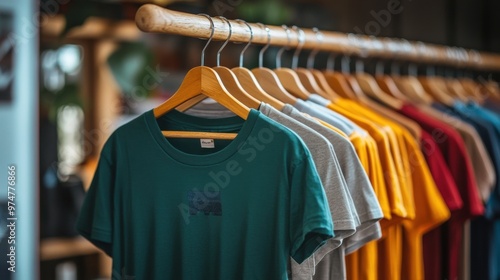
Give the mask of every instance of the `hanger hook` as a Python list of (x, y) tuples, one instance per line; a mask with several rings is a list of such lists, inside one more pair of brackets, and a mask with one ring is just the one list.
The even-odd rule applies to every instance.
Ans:
[(305, 42), (305, 38), (304, 31), (300, 28), (294, 25), (292, 28), (293, 29), (297, 32), (298, 38), (298, 42), (299, 42), (295, 51), (293, 55), (292, 64), (292, 69), (296, 69), (298, 66), (298, 61), (299, 55)]
[(319, 30), (319, 29), (315, 27), (312, 29), (316, 36), (317, 41), (317, 45), (309, 55), (307, 61), (307, 68), (310, 69), (314, 68), (315, 57), (319, 51), (319, 46), (322, 44), (323, 40), (323, 35)]
[(290, 30), (288, 26), (284, 25), (282, 25), (282, 29), (283, 27), (285, 31), (287, 36), (287, 45), (283, 47), (278, 51), (276, 61), (276, 66), (277, 68), (281, 68), (281, 58), (283, 53), (285, 49), (288, 50), (290, 45)]
[(384, 61), (380, 59), (376, 62), (375, 71), (376, 76), (379, 76), (384, 75)]
[(198, 14), (199, 16), (203, 16), (207, 18), (210, 22), (211, 27), (210, 25), (211, 32), (210, 36), (207, 42), (202, 50), (201, 55), (201, 66), (204, 66), (205, 55), (205, 51), (208, 46), (213, 38), (215, 29), (213, 20), (212, 19), (209, 15), (205, 14)]
[(350, 73), (350, 57), (346, 54), (344, 54), (341, 61), (341, 72), (345, 74)]
[(355, 57), (355, 61), (354, 68), (355, 73), (360, 73), (364, 72), (364, 63), (361, 57), (365, 55), (364, 54), (363, 44), (359, 36), (353, 33), (349, 33), (348, 32), (347, 37), (349, 41), (357, 50), (357, 54), (359, 54)]
[(249, 41), (243, 49), (240, 54), (239, 59), (239, 67), (243, 67), (243, 59), (244, 53), (251, 44), (253, 40), (253, 30), (251, 26), (245, 21), (240, 19), (236, 19), (237, 22), (241, 22), (245, 24), (248, 28), (250, 32), (250, 37)]
[[(418, 74), (418, 68), (417, 64), (411, 61), (409, 61), (407, 68), (407, 75), (412, 77), (416, 77)], [(404, 39), (401, 39), (403, 42), (405, 50), (410, 53), (416, 52), (418, 51), (416, 47), (406, 39), (402, 38)]]
[(328, 70), (334, 71), (335, 64), (335, 60), (336, 56), (335, 53), (331, 52), (328, 57), (326, 67), (327, 71)]
[(270, 34), (270, 30), (267, 26), (267, 25), (261, 23), (257, 23), (257, 25), (258, 25), (266, 31), (267, 35), (267, 42), (265, 46), (260, 50), (259, 55), (259, 67), (262, 68), (263, 66), (263, 56), (265, 51), (269, 48), (270, 44), (271, 35)]
[(223, 44), (219, 49), (217, 52), (217, 67), (221, 66), (220, 65), (220, 56), (221, 52), (225, 47), (228, 43), (232, 35), (232, 27), (230, 21), (226, 18), (222, 16), (218, 16), (217, 18), (219, 18), (222, 20), (226, 21), (229, 27), (229, 33), (227, 38)]

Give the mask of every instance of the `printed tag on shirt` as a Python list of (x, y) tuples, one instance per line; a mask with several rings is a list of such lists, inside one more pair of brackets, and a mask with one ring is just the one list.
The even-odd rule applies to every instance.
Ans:
[(214, 148), (214, 139), (200, 139), (201, 147), (202, 148)]

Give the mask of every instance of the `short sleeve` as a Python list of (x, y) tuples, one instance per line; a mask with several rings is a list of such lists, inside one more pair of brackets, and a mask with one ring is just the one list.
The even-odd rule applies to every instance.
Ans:
[(91, 184), (88, 190), (77, 221), (76, 228), (80, 234), (106, 253), (111, 256), (112, 234), (112, 214), (113, 204), (112, 193), (114, 181), (114, 175), (112, 166), (107, 158), (102, 153), (99, 162)]
[(332, 219), (324, 190), (318, 174), (313, 163), (310, 155), (306, 152), (306, 156), (301, 160), (292, 165), (292, 173), (290, 177), (290, 226), (291, 250), (290, 255), (297, 263), (301, 263), (310, 256), (329, 239), (333, 237), (333, 228)]

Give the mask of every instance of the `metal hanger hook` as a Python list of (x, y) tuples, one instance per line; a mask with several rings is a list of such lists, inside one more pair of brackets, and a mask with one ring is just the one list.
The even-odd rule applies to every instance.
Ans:
[(310, 69), (314, 68), (315, 58), (317, 54), (319, 51), (319, 46), (322, 44), (323, 40), (323, 35), (319, 30), (319, 29), (315, 27), (312, 29), (316, 36), (317, 42), (317, 47), (314, 48), (309, 55), (307, 61), (307, 68)]
[(205, 55), (205, 51), (208, 46), (212, 40), (212, 37), (213, 39), (215, 29), (213, 20), (212, 19), (209, 15), (205, 14), (198, 14), (199, 16), (203, 16), (207, 18), (210, 22), (211, 26), (210, 25), (211, 32), (210, 36), (207, 42), (202, 50), (201, 55), (201, 66), (204, 66)]
[(244, 53), (248, 48), (251, 44), (253, 40), (253, 30), (251, 26), (245, 21), (240, 19), (236, 19), (237, 22), (241, 22), (245, 24), (249, 29), (250, 33), (250, 37), (249, 41), (243, 49), (240, 54), (239, 59), (239, 67), (243, 67), (243, 61)]
[(221, 52), (225, 47), (228, 43), (232, 35), (232, 27), (230, 21), (226, 18), (222, 16), (218, 16), (217, 18), (219, 18), (222, 20), (226, 21), (229, 27), (229, 33), (227, 38), (223, 44), (217, 52), (217, 67), (221, 66), (220, 65), (220, 56)]
[(329, 70), (334, 71), (335, 63), (336, 54), (332, 52), (331, 52), (328, 57), (327, 62), (326, 69)]
[[(365, 51), (363, 48), (363, 43), (360, 37), (357, 35), (353, 33), (348, 33), (347, 36), (348, 39), (356, 49), (357, 56), (355, 56), (354, 71), (356, 73), (363, 73), (364, 71), (364, 62), (362, 58), (364, 56)], [(344, 63), (341, 65), (344, 66)]]
[(282, 25), (282, 28), (284, 28), (287, 35), (287, 45), (283, 47), (278, 51), (276, 61), (276, 68), (281, 68), (281, 58), (284, 51), (289, 49), (290, 43), (290, 29), (288, 26), (284, 25)]
[(380, 59), (376, 62), (375, 71), (376, 76), (384, 75), (385, 69), (384, 71), (385, 64), (384, 66), (384, 61)]
[(261, 23), (257, 23), (257, 25), (258, 25), (266, 31), (267, 35), (267, 42), (265, 46), (260, 50), (259, 55), (259, 67), (262, 68), (263, 66), (263, 56), (265, 51), (269, 48), (270, 44), (271, 35), (270, 34), (270, 30), (267, 26), (267, 25)]
[(299, 55), (305, 42), (305, 36), (304, 31), (300, 28), (294, 25), (294, 26), (291, 27), (297, 32), (298, 38), (298, 44), (296, 49), (293, 55), (292, 64), (292, 69), (296, 69), (298, 66), (298, 61)]
[(346, 54), (345, 53), (342, 57), (341, 62), (341, 69), (342, 73), (346, 74), (350, 73), (350, 57)]

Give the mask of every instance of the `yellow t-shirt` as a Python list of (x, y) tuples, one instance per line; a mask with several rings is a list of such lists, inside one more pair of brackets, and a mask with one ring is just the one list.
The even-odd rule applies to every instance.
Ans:
[[(385, 171), (396, 173), (395, 163), (391, 154), (390, 143), (389, 139), (385, 133), (373, 123), (360, 117), (352, 115), (342, 108), (332, 108), (349, 118), (375, 138), (376, 143), (367, 143), (368, 156), (372, 158), (369, 162), (369, 167), (371, 180), (375, 182), (374, 186), (376, 193), (384, 189), (389, 200), (384, 206), (381, 202), (381, 207), (384, 213), (390, 213), (391, 216), (387, 215), (387, 218), (381, 221), (381, 225), (388, 224), (389, 219), (396, 216), (405, 217), (406, 211), (402, 202), (400, 186), (397, 176), (390, 176), (392, 173), (385, 173)], [(371, 242), (371, 244), (367, 244), (361, 248), (354, 255), (346, 257), (346, 272), (350, 279), (377, 279), (377, 246), (375, 242)]]
[[(409, 131), (390, 120), (363, 109), (355, 111), (376, 122), (390, 125), (396, 136), (399, 144), (404, 172), (401, 178), (406, 180), (406, 186), (410, 192), (406, 195), (402, 191), (409, 218), (403, 222), (403, 226), (389, 227), (387, 237), (379, 242), (378, 251), (379, 260), (392, 260), (388, 262), (379, 262), (378, 269), (378, 279), (424, 279), (424, 267), (422, 247), (422, 237), (424, 233), (437, 226), (449, 218), (449, 211), (437, 188), (417, 142)], [(351, 108), (359, 106), (350, 101)], [(401, 251), (395, 244), (403, 244)]]
[(403, 221), (403, 257), (402, 270), (401, 274), (404, 279), (416, 280), (424, 278), (424, 267), (422, 241), (423, 234), (436, 227), (450, 218), (450, 213), (437, 187), (417, 141), (409, 133), (404, 133), (404, 137), (410, 160), (410, 171), (412, 175), (414, 190), (413, 194), (414, 198), (416, 214), (414, 220)]
[[(388, 170), (383, 174), (386, 180), (390, 182), (396, 180), (400, 188), (393, 192), (392, 205), (393, 219), (381, 222), (383, 233), (383, 237), (377, 245), (377, 252), (370, 248), (360, 251), (357, 258), (359, 262), (358, 267), (362, 268), (360, 279), (364, 279), (373, 275), (378, 275), (378, 279), (399, 279), (400, 275), (402, 247), (400, 225), (405, 218), (409, 218), (408, 211), (413, 218), (414, 214), (413, 198), (410, 194), (411, 190), (405, 174), (403, 159), (403, 154), (407, 152), (405, 146), (400, 147), (400, 142), (398, 138), (401, 129), (396, 125), (387, 121), (376, 113), (350, 100), (341, 99), (334, 104), (340, 108), (344, 109), (343, 114), (348, 110), (358, 116), (354, 121), (359, 125), (363, 126), (362, 117), (366, 122), (370, 122), (380, 131), (369, 130), (376, 135), (379, 132), (387, 137), (388, 148), (391, 153), (385, 153), (386, 157), (394, 161), (395, 167), (392, 171)], [(371, 258), (375, 258), (383, 256), (384, 262), (378, 262), (378, 266), (373, 269)], [(380, 145), (386, 145), (385, 143), (379, 142)], [(397, 204), (403, 203), (402, 208)], [(402, 212), (396, 212), (401, 208)]]
[[(391, 126), (396, 134), (401, 153), (402, 162), (405, 168), (403, 179), (409, 179), (406, 183), (409, 193), (402, 192), (408, 215), (402, 226), (389, 227), (387, 237), (379, 242), (378, 251), (379, 260), (392, 260), (388, 262), (379, 262), (378, 269), (378, 279), (424, 279), (424, 267), (422, 245), (422, 235), (430, 229), (437, 226), (449, 218), (449, 211), (436, 186), (418, 144), (409, 131), (390, 120), (371, 114), (365, 114), (372, 120), (383, 122)], [(401, 248), (396, 244), (402, 244)], [(419, 186), (415, 190), (414, 186)]]
[(369, 164), (368, 157), (367, 144), (365, 138), (367, 137), (364, 137), (358, 133), (354, 132), (349, 136), (349, 140), (353, 145), (360, 161), (368, 176), (369, 176)]
[(386, 131), (391, 131), (391, 127), (385, 126), (383, 129), (375, 123), (367, 118), (362, 116), (359, 114), (354, 112), (353, 108), (346, 109), (345, 107), (330, 103), (327, 107), (345, 116), (362, 128), (364, 129), (375, 139), (379, 153), (381, 168), (383, 171), (383, 175), (391, 208), (392, 219), (398, 217), (405, 218), (407, 214), (401, 191), (401, 186), (397, 174), (398, 174), (391, 145), (391, 140)]

